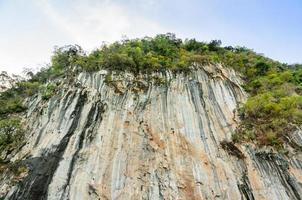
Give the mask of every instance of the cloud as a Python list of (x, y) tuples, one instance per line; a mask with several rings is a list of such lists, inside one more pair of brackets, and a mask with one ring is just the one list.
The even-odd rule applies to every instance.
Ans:
[[(135, 14), (135, 10), (131, 10), (123, 4), (112, 1), (83, 1), (81, 0), (73, 1), (66, 7), (67, 11), (64, 9), (57, 9), (55, 5), (49, 1), (39, 1), (38, 5), (44, 13), (48, 17), (54, 22), (61, 31), (63, 31), (78, 44), (89, 50), (93, 49), (102, 43), (102, 41), (110, 42), (121, 39), (123, 35), (130, 37), (141, 37), (147, 35), (153, 35), (157, 33), (164, 32), (164, 28), (157, 23), (143, 16)], [(151, 9), (155, 2), (150, 0), (148, 5), (150, 5), (149, 9)], [(138, 0), (138, 3), (143, 3)]]
[[(54, 46), (60, 46), (68, 44), (78, 44), (88, 51), (92, 50), (101, 45), (103, 41), (108, 42), (119, 40), (125, 35), (131, 38), (137, 37), (150, 36), (166, 31), (159, 23), (150, 19), (146, 13), (156, 10), (155, 0), (128, 0), (129, 2), (117, 0), (116, 1), (102, 0), (66, 0), (62, 1), (56, 0), (30, 0), (25, 2), (21, 1), (9, 1), (4, 4), (0, 13), (2, 26), (4, 32), (0, 32), (0, 42), (1, 46), (0, 53), (0, 71), (3, 70), (13, 73), (21, 74), (23, 67), (34, 68), (44, 66), (49, 62)], [(10, 23), (5, 23), (4, 18), (10, 19)]]

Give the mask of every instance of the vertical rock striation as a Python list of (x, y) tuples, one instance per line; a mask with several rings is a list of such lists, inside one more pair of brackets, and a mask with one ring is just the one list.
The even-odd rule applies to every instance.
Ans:
[[(229, 141), (236, 127), (235, 111), (238, 103), (245, 100), (246, 95), (240, 86), (240, 80), (233, 70), (223, 68), (219, 65), (200, 67), (188, 73), (173, 74), (168, 72), (155, 74), (150, 76), (142, 75), (136, 77), (126, 73), (112, 75), (112, 81), (106, 80), (106, 71), (79, 74), (72, 85), (64, 85), (60, 93), (46, 102), (37, 97), (28, 103), (29, 109), (26, 117), (29, 134), (27, 143), (13, 159), (23, 158), (30, 169), (28, 176), (8, 192), (5, 199), (70, 199), (74, 200), (93, 199), (254, 199), (301, 199), (302, 189), (302, 170), (301, 154), (296, 154), (290, 158), (265, 150), (257, 150), (252, 144), (239, 146), (226, 142), (221, 146), (221, 141)], [(163, 80), (158, 84), (154, 77)], [(301, 138), (297, 132), (297, 138)]]

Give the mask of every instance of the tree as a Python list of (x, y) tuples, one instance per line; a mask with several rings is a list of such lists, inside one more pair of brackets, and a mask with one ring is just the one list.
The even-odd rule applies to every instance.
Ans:
[(207, 45), (209, 46), (209, 50), (212, 51), (218, 51), (222, 43), (221, 40), (213, 40)]
[(258, 75), (265, 75), (269, 69), (270, 67), (267, 63), (261, 62), (260, 62), (256, 64), (256, 67)]

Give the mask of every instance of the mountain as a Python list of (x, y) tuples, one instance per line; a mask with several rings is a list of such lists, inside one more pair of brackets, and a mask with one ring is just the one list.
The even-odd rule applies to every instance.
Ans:
[[(302, 138), (298, 116), (301, 110), (299, 84), (289, 77), (297, 77), (299, 66), (286, 66), (246, 50), (238, 52), (227, 47), (220, 47), (219, 42), (211, 48), (211, 44), (183, 42), (169, 35), (161, 35), (143, 40), (125, 41), (108, 46), (89, 55), (84, 54), (79, 48), (70, 46), (66, 49), (58, 49), (53, 58), (51, 67), (43, 69), (30, 80), (18, 82), (17, 86), (1, 94), (0, 102), (2, 106), (0, 125), (1, 140), (0, 192), (4, 199), (134, 199), (302, 199), (302, 161), (301, 152)], [(247, 55), (260, 56), (262, 60), (255, 64), (255, 69), (266, 69), (262, 74), (256, 72), (250, 80), (245, 72), (236, 69), (236, 63), (230, 68), (228, 62), (209, 58), (222, 49), (226, 49), (223, 54), (233, 52), (232, 56)], [(260, 83), (273, 74), (284, 82), (273, 82), (278, 88), (271, 87), (270, 92), (274, 99), (270, 99), (258, 113), (251, 113), (250, 108), (256, 109), (264, 100), (260, 98), (268, 93)], [(276, 106), (280, 106), (278, 119), (286, 119), (289, 125), (284, 128), (283, 123), (277, 124), (272, 113)], [(181, 52), (186, 47), (178, 47), (174, 53), (169, 46), (186, 45), (187, 52)], [(206, 45), (213, 50), (194, 51), (202, 45)], [(271, 115), (271, 122), (263, 121), (261, 116)], [(185, 53), (187, 57), (195, 57), (193, 61), (183, 62)], [(286, 86), (288, 92), (282, 96), (280, 89)], [(280, 136), (277, 128), (283, 129), (285, 138)], [(141, 50), (131, 44), (141, 42)], [(260, 135), (260, 130), (268, 131), (269, 135)], [(204, 56), (201, 61), (196, 61), (196, 55)], [(278, 96), (274, 93), (276, 89), (280, 98), (279, 102), (274, 102)], [(249, 131), (254, 131), (254, 135), (247, 138)], [(271, 113), (266, 113), (265, 107), (269, 107)], [(127, 48), (126, 54), (119, 48)], [(259, 81), (258, 86), (253, 85), (255, 80)], [(14, 136), (9, 140), (3, 136)], [(289, 99), (291, 104), (282, 102)], [(174, 55), (179, 51), (184, 55)], [(251, 60), (243, 66), (251, 65)], [(270, 123), (270, 129), (265, 126)], [(290, 117), (285, 114), (291, 112)]]

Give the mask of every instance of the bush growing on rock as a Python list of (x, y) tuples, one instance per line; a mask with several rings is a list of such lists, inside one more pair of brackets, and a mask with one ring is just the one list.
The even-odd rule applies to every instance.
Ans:
[(1, 159), (2, 153), (4, 150), (8, 151), (17, 147), (21, 142), (24, 136), (23, 131), (21, 126), (21, 122), (19, 118), (11, 118), (7, 119), (4, 119), (0, 120), (0, 157), (1, 161), (3, 159), (2, 157)]

